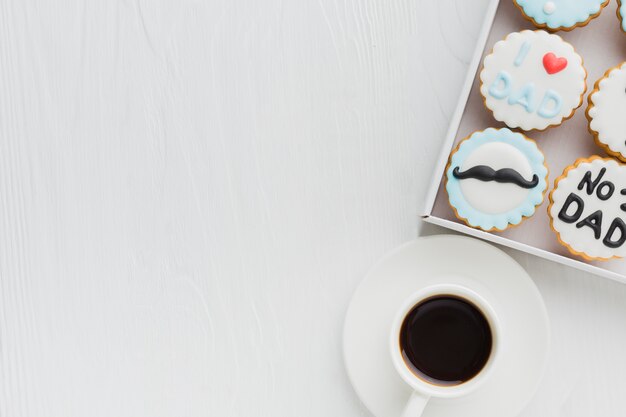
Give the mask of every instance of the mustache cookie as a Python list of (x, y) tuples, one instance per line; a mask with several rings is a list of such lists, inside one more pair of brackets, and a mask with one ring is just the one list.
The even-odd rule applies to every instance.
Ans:
[(462, 141), (452, 153), (446, 171), (446, 188), (451, 206), (456, 216), (470, 226), (487, 231), (501, 231), (518, 224), (535, 213), (536, 207), (542, 203), (547, 186), (548, 171), (543, 154), (534, 141), (519, 133), (506, 129), (497, 129), (489, 128), (484, 131), (476, 132)]

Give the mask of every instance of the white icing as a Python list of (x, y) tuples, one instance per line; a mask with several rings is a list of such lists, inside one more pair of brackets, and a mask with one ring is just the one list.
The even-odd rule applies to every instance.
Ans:
[(549, 15), (553, 14), (556, 10), (556, 6), (553, 1), (549, 1), (545, 3), (543, 10), (547, 15)]
[[(527, 31), (510, 33), (505, 40), (496, 43), (491, 54), (485, 58), (483, 69), (480, 74), (482, 94), (486, 105), (493, 113), (496, 120), (506, 123), (509, 127), (527, 130), (537, 129), (542, 130), (550, 126), (559, 124), (573, 112), (582, 102), (582, 95), (586, 89), (586, 73), (583, 67), (581, 57), (576, 53), (571, 45), (563, 41), (559, 36), (550, 34), (544, 31)], [(564, 58), (568, 61), (566, 67), (550, 75), (544, 64), (544, 56), (552, 52), (556, 58)]]
[(592, 104), (589, 108), (588, 113), (591, 120), (590, 127), (597, 135), (598, 141), (605, 145), (613, 152), (621, 154), (622, 158), (626, 158), (626, 63), (624, 63), (618, 68), (611, 70), (609, 74), (600, 81), (598, 90), (591, 95)]
[[(551, 195), (553, 203), (549, 213), (552, 219), (552, 225), (559, 235), (560, 239), (577, 252), (583, 253), (590, 257), (608, 259), (614, 257), (626, 257), (626, 243), (617, 248), (611, 248), (605, 245), (603, 241), (613, 221), (618, 218), (626, 222), (626, 213), (619, 207), (626, 202), (626, 195), (622, 195), (620, 191), (626, 188), (626, 166), (618, 164), (615, 160), (597, 158), (590, 162), (584, 162), (569, 171), (566, 177), (560, 179)], [(570, 223), (564, 221), (558, 216), (571, 192), (582, 199), (585, 207), (576, 222)], [(585, 226), (578, 228), (576, 224), (598, 210), (602, 210), (603, 216), (601, 226), (600, 238), (596, 239), (592, 228)], [(606, 172), (590, 196), (585, 185), (582, 190), (578, 190), (579, 185), (585, 176), (587, 172), (591, 172), (591, 181), (595, 180), (603, 168), (606, 168)], [(613, 194), (605, 202), (597, 196), (599, 188), (601, 195), (607, 195), (609, 188), (605, 181), (611, 182), (615, 187)], [(572, 204), (566, 212), (569, 216), (576, 212), (577, 204)], [(617, 239), (622, 234), (618, 230), (613, 237)]]
[[(464, 179), (460, 184), (461, 191), (468, 203), (479, 211), (489, 214), (499, 214), (514, 209), (524, 202), (530, 191), (510, 183), (485, 182), (477, 179)], [(525, 155), (517, 148), (509, 144), (495, 142), (483, 145), (474, 150), (465, 160), (460, 168), (464, 171), (479, 165), (485, 165), (497, 170), (504, 168), (513, 168), (525, 177), (528, 181), (532, 180), (533, 174), (532, 169)]]

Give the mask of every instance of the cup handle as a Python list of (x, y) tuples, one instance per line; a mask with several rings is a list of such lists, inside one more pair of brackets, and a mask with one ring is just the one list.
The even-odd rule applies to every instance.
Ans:
[(402, 413), (402, 417), (420, 417), (423, 412), (425, 407), (429, 401), (430, 397), (421, 394), (416, 392), (413, 392), (407, 403), (404, 408)]

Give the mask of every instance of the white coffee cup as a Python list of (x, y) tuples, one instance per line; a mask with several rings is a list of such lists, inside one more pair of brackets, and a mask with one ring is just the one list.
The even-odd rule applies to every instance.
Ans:
[[(405, 407), (402, 416), (407, 417), (419, 417), (422, 413), (430, 398), (458, 398), (469, 394), (475, 390), (489, 378), (500, 349), (501, 342), (499, 325), (496, 313), (489, 303), (475, 291), (460, 285), (451, 284), (429, 286), (415, 293), (408, 298), (398, 311), (392, 324), (389, 343), (392, 362), (399, 375), (408, 386), (412, 388), (413, 393)], [(427, 300), (438, 296), (452, 296), (466, 301), (475, 306), (484, 316), (489, 324), (492, 336), (492, 344), (489, 358), (481, 370), (471, 379), (457, 385), (448, 386), (438, 385), (424, 379), (413, 372), (403, 357), (400, 345), (400, 332), (405, 318), (412, 310), (416, 306)]]

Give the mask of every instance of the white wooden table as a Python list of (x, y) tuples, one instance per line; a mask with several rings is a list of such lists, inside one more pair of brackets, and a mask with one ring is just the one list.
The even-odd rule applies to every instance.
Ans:
[[(443, 231), (419, 225), (417, 215), (475, 43), (487, 0), (321, 0), (315, 1), (253, 0), (151, 0), (63, 1), (0, 0), (0, 417), (368, 416), (346, 380), (341, 354), (342, 321), (350, 296), (368, 268), (385, 252), (419, 234)], [(553, 336), (550, 366), (538, 394), (522, 416), (623, 416), (626, 412), (626, 287), (513, 251), (541, 288), (551, 317)]]

